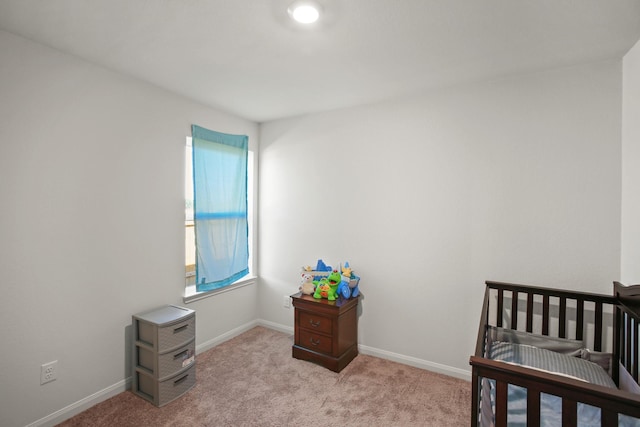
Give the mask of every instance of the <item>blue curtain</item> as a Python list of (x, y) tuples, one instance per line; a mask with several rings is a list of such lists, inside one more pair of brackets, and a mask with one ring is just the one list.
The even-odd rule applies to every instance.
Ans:
[(226, 286), (248, 274), (248, 254), (247, 184), (248, 137), (243, 135), (231, 135), (212, 131), (192, 124), (194, 203), (194, 224), (196, 247), (196, 288), (197, 292), (208, 291)]

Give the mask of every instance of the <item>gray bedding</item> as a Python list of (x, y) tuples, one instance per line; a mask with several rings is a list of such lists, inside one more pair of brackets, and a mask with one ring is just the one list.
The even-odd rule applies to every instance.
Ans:
[[(615, 384), (604, 369), (597, 364), (583, 359), (575, 354), (564, 354), (542, 348), (510, 342), (493, 342), (489, 350), (489, 358), (524, 366), (570, 377), (602, 386), (616, 388)], [(527, 390), (519, 386), (508, 385), (508, 423), (510, 427), (526, 426), (526, 412)], [(562, 398), (541, 392), (540, 405), (541, 426), (561, 426)], [(481, 419), (483, 426), (494, 426), (493, 415), (495, 411), (495, 384), (493, 380), (484, 379), (482, 388)], [(600, 427), (600, 409), (583, 403), (578, 403), (578, 426), (592, 427)], [(640, 420), (622, 415), (619, 418), (619, 425), (640, 427)]]

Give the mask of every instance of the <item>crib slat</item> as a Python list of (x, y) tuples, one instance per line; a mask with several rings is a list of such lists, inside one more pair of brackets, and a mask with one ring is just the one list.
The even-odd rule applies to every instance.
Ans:
[(601, 408), (601, 426), (604, 427), (617, 427), (618, 425), (618, 414), (605, 408)]
[(626, 344), (624, 351), (624, 360), (623, 364), (627, 369), (628, 371), (632, 372), (632, 363), (631, 365), (632, 360), (631, 356), (632, 348), (631, 342), (632, 336), (632, 318), (626, 313), (624, 314), (625, 322), (625, 329), (626, 338), (624, 341)]
[(585, 302), (584, 299), (576, 299), (577, 307), (576, 330), (576, 340), (583, 340), (584, 318), (584, 306)]
[(562, 400), (562, 426), (577, 426), (577, 404), (575, 400), (571, 400), (565, 397)]
[(613, 363), (611, 367), (612, 369), (612, 377), (619, 387), (619, 379), (620, 367), (624, 362), (624, 356), (622, 347), (624, 338), (623, 335), (624, 314), (619, 306), (614, 306), (614, 333), (612, 334), (613, 348), (613, 360), (617, 360), (621, 363)]
[(528, 388), (527, 391), (527, 426), (540, 426), (540, 391), (532, 388)]
[(603, 306), (602, 302), (597, 301), (595, 305), (595, 319), (594, 336), (595, 334), (594, 341), (594, 351), (602, 351), (602, 334), (603, 312)]
[(518, 292), (516, 291), (512, 291), (512, 299), (511, 320), (511, 329), (517, 329), (518, 309)]
[(478, 426), (478, 419), (480, 410), (479, 406), (480, 398), (480, 392), (482, 381), (477, 373), (477, 372), (474, 368), (472, 371), (472, 417), (471, 426)]
[(566, 338), (566, 297), (561, 297), (560, 300), (560, 306), (559, 311), (560, 309), (559, 318), (559, 337), (562, 338)]
[(526, 326), (526, 331), (530, 333), (532, 332), (533, 318), (533, 299), (534, 295), (531, 293), (527, 293), (527, 297)]
[(502, 327), (503, 323), (503, 303), (504, 293), (503, 289), (498, 289), (497, 306), (497, 316), (496, 323), (497, 327)]
[(507, 427), (507, 403), (508, 399), (507, 394), (507, 390), (508, 384), (503, 381), (496, 381), (496, 427)]
[(549, 296), (544, 294), (543, 299), (543, 304), (542, 325), (542, 334), (544, 335), (548, 335), (549, 331)]
[[(639, 354), (638, 349), (639, 351), (638, 340), (638, 322), (633, 318), (633, 337), (631, 343), (633, 350), (634, 356)], [(639, 367), (638, 361), (636, 356), (633, 361), (632, 375), (636, 382), (638, 381)]]

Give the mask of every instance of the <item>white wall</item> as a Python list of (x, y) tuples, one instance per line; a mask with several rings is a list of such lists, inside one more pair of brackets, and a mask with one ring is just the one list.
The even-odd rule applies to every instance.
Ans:
[[(197, 345), (203, 345), (258, 318), (291, 328), (294, 313), (282, 307), (282, 296), (297, 291), (299, 266), (314, 263), (320, 257), (333, 264), (347, 260), (364, 279), (359, 341), (366, 346), (464, 370), (472, 349), (484, 279), (507, 280), (606, 292), (620, 271), (620, 176), (621, 65), (615, 62), (595, 64), (440, 91), (390, 102), (263, 124), (261, 134), (260, 287), (250, 286), (188, 305), (197, 310)], [(192, 123), (224, 132), (247, 134), (256, 152), (259, 126), (0, 31), (0, 242), (0, 281), (3, 291), (0, 314), (0, 337), (4, 354), (0, 359), (0, 426), (19, 426), (43, 419), (104, 390), (120, 390), (129, 374), (128, 343), (131, 314), (167, 303), (183, 304), (183, 143)], [(59, 360), (59, 380), (40, 387), (40, 364)], [(453, 326), (452, 306), (462, 315)]]
[(622, 233), (621, 280), (626, 284), (640, 284), (640, 170), (638, 166), (640, 162), (640, 41), (627, 53), (623, 60), (623, 94), (622, 133)]
[[(257, 125), (187, 100), (150, 85), (101, 68), (0, 31), (0, 210), (0, 283), (2, 287), (0, 326), (2, 356), (0, 360), (0, 426), (21, 426), (41, 419), (104, 389), (124, 387), (124, 379), (129, 376), (128, 342), (132, 314), (164, 304), (182, 304), (184, 277), (184, 144), (192, 123), (223, 132), (248, 134), (252, 150), (257, 151)], [(202, 344), (256, 319), (256, 286), (250, 286), (188, 305), (197, 311), (197, 344)], [(53, 360), (59, 360), (59, 380), (40, 386), (40, 365)]]
[(475, 340), (485, 279), (610, 293), (613, 281), (620, 277), (620, 179), (621, 64), (617, 61), (580, 66), (439, 91), (375, 105), (306, 116), (263, 124), (260, 133), (260, 316), (267, 320), (292, 326), (292, 312), (281, 306), (282, 296), (296, 291), (300, 265), (314, 264), (319, 257), (335, 265), (347, 259), (361, 279), (363, 295), (359, 342), (367, 347), (466, 371)]

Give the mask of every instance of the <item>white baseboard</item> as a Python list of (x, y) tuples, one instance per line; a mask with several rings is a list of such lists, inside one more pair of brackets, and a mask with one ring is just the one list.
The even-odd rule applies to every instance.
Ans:
[(131, 378), (129, 377), (111, 386), (108, 387), (82, 399), (55, 412), (45, 417), (27, 425), (27, 427), (52, 427), (82, 412), (99, 403), (125, 391), (130, 388), (130, 384)]
[[(99, 403), (127, 390), (131, 388), (131, 377), (128, 377), (115, 384), (82, 399), (51, 414), (28, 425), (27, 427), (52, 427), (82, 412)], [(201, 353), (251, 329), (256, 326), (260, 325), (287, 333), (287, 327), (283, 327), (274, 323), (257, 320), (244, 324), (215, 338), (196, 346), (196, 353)], [(289, 328), (291, 333), (293, 333), (293, 328)]]
[[(82, 399), (28, 425), (27, 427), (52, 427), (103, 401), (129, 389), (131, 385), (131, 376), (115, 384)], [(360, 353), (377, 357), (435, 372), (471, 381), (471, 373), (464, 370), (416, 358), (395, 353), (359, 344), (358, 348)], [(257, 326), (261, 326), (287, 334), (294, 334), (294, 328), (292, 327), (261, 319), (257, 319), (240, 326), (210, 340), (196, 346), (196, 354), (206, 351)]]
[(273, 322), (260, 319), (258, 319), (240, 326), (226, 333), (196, 346), (196, 354), (198, 354), (208, 350), (257, 326), (261, 326), (287, 334), (293, 335), (294, 331), (294, 328)]
[(200, 344), (196, 346), (196, 354), (198, 354), (208, 350), (220, 344), (245, 332), (251, 329), (259, 324), (259, 320), (255, 320), (235, 328), (219, 336)]
[[(469, 371), (413, 357), (387, 351), (359, 344), (358, 349), (359, 353), (393, 361), (399, 363), (458, 378), (469, 381), (471, 381), (471, 372)], [(279, 331), (284, 333), (293, 334), (294, 328), (261, 319), (257, 321), (258, 325)]]
[(287, 326), (273, 322), (267, 321), (259, 318), (258, 323), (259, 325), (271, 329), (287, 334), (289, 334), (293, 335), (294, 333), (294, 329), (293, 327)]
[(471, 372), (461, 369), (413, 357), (387, 351), (359, 344), (358, 347), (359, 353), (373, 356), (389, 360), (403, 364), (435, 372), (454, 377), (469, 381), (471, 381)]

